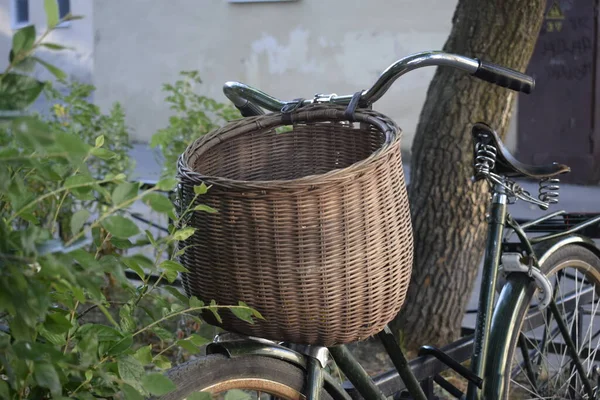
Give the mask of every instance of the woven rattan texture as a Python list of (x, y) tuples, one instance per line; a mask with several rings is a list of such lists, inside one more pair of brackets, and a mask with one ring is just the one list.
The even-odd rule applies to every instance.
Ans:
[(364, 339), (381, 330), (397, 313), (404, 301), (411, 274), (413, 244), (409, 209), (400, 153), (400, 130), (390, 119), (374, 111), (360, 110), (356, 112), (354, 125), (343, 120), (344, 108), (320, 105), (302, 108), (292, 113), (293, 130), (278, 133), (275, 129), (284, 125), (281, 114), (252, 117), (232, 122), (194, 142), (179, 159), (180, 209), (188, 207), (194, 198), (194, 186), (203, 182), (211, 187), (208, 193), (199, 197), (196, 202), (214, 207), (219, 213), (193, 212), (188, 223), (198, 231), (179, 246), (187, 248), (180, 261), (190, 272), (182, 275), (186, 292), (207, 302), (214, 299), (219, 305), (230, 305), (242, 301), (257, 309), (266, 318), (251, 325), (226, 312), (221, 312), (224, 329), (245, 334), (289, 342), (330, 346)]

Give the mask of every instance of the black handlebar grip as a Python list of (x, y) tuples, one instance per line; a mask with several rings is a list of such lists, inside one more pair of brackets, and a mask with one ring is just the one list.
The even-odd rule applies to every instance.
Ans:
[(236, 104), (236, 107), (240, 112), (243, 117), (247, 117), (261, 115), (265, 114), (264, 110), (259, 107), (253, 103), (249, 101), (247, 101), (247, 103), (243, 106), (237, 106)]
[(479, 66), (477, 70), (473, 75), (478, 78), (497, 85), (503, 87), (529, 94), (534, 90), (535, 85), (535, 81), (533, 77), (524, 74), (512, 69), (495, 64), (479, 60)]

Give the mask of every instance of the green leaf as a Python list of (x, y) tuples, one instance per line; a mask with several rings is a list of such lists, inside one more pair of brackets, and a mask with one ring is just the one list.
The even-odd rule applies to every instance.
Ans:
[(47, 25), (50, 29), (55, 27), (59, 22), (59, 11), (58, 4), (56, 0), (44, 0), (44, 5), (47, 21)]
[(143, 202), (147, 204), (155, 211), (162, 213), (164, 213), (172, 210), (174, 207), (173, 203), (165, 196), (158, 193), (147, 193), (143, 198)]
[(117, 363), (118, 373), (122, 380), (136, 388), (141, 386), (139, 384), (142, 378), (145, 374), (144, 367), (135, 357), (128, 355), (118, 359)]
[[(234, 315), (238, 318), (242, 320), (251, 324), (255, 324), (252, 318), (253, 314), (251, 310), (248, 308), (240, 308), (232, 307), (231, 310)], [(242, 305), (241, 303), (240, 301), (240, 305)]]
[(45, 151), (47, 146), (55, 142), (55, 136), (48, 125), (39, 119), (34, 117), (27, 116), (18, 118), (12, 121), (11, 128), (18, 142), (26, 146), (34, 147), (41, 151)]
[(65, 180), (64, 187), (70, 189), (74, 187), (79, 188), (87, 188), (87, 190), (91, 190), (92, 187), (96, 184), (96, 180), (92, 177), (87, 175), (78, 174), (80, 175), (74, 175), (69, 177)]
[(11, 341), (11, 336), (1, 331), (0, 332), (0, 350), (5, 350), (10, 345)]
[(197, 307), (204, 307), (204, 302), (200, 300), (195, 296), (191, 296), (189, 300), (189, 306), (192, 307), (196, 308)]
[(76, 135), (64, 132), (58, 132), (56, 135), (56, 139), (57, 143), (62, 149), (68, 153), (70, 159), (76, 159), (81, 158), (86, 156), (92, 147), (87, 144), (81, 138)]
[(33, 340), (34, 333), (35, 331), (26, 323), (21, 315), (16, 315), (9, 323), (11, 333), (14, 338), (19, 338), (19, 340)]
[(213, 340), (204, 337), (197, 334), (192, 334), (189, 339), (194, 345), (198, 346), (202, 346), (206, 344), (211, 342)]
[(158, 181), (156, 185), (159, 190), (165, 191), (169, 191), (173, 189), (177, 184), (178, 180), (174, 178), (166, 178)]
[(122, 384), (121, 389), (124, 395), (126, 400), (144, 400), (144, 396), (142, 396), (138, 390), (131, 386), (127, 384)]
[(173, 239), (179, 241), (183, 241), (187, 239), (193, 235), (196, 229), (192, 227), (187, 227), (176, 231), (173, 235)]
[(149, 230), (145, 230), (145, 233), (148, 239), (152, 245), (152, 246), (156, 247), (156, 241), (153, 235)]
[(189, 340), (185, 339), (184, 339), (176, 341), (177, 345), (181, 347), (191, 354), (197, 354), (200, 350), (200, 348), (194, 344), (194, 343)]
[(34, 60), (45, 67), (49, 72), (59, 80), (63, 80), (67, 77), (66, 73), (57, 67), (43, 60), (38, 57), (32, 57), (33, 61)]
[(251, 398), (249, 394), (241, 390), (237, 389), (228, 390), (224, 397), (224, 400), (248, 400)]
[(139, 183), (127, 182), (118, 185), (114, 190), (112, 194), (112, 202), (114, 205), (118, 205), (134, 198), (138, 194), (139, 190)]
[(90, 216), (90, 212), (89, 211), (85, 209), (81, 209), (73, 214), (71, 218), (70, 225), (72, 235), (73, 234), (77, 234), (81, 229)]
[(171, 363), (169, 359), (163, 355), (161, 355), (155, 357), (153, 362), (158, 368), (163, 370), (167, 370), (171, 368)]
[(0, 110), (11, 110), (9, 111), (21, 110), (25, 108), (36, 100), (45, 86), (45, 84), (29, 76), (13, 73), (9, 73), (2, 76), (4, 78), (0, 82)]
[(218, 308), (216, 303), (215, 300), (211, 300), (210, 304), (211, 305), (207, 308), (211, 311), (218, 323), (222, 323), (222, 319), (218, 313)]
[(152, 363), (152, 345), (148, 345), (140, 348), (135, 352), (134, 356), (142, 365), (146, 365)]
[(22, 59), (13, 61), (14, 65), (14, 70), (25, 73), (29, 73), (26, 75), (30, 75), (33, 76), (33, 73), (36, 65), (36, 61), (30, 56), (29, 56)]
[(171, 286), (166, 286), (163, 288), (176, 298), (183, 304), (187, 304), (188, 302), (188, 298), (176, 288)]
[(36, 218), (34, 214), (27, 212), (22, 212), (19, 217), (33, 224), (37, 224), (39, 222), (37, 218)]
[(60, 333), (54, 333), (49, 331), (42, 326), (42, 327), (39, 328), (39, 334), (43, 337), (50, 343), (54, 345), (61, 346), (65, 345), (66, 343), (66, 336), (64, 333), (58, 334)]
[(141, 254), (135, 254), (129, 257), (135, 261), (143, 268), (150, 269), (154, 269), (154, 261), (147, 257)]
[(85, 199), (90, 196), (93, 189), (97, 184), (95, 180), (91, 176), (87, 175), (80, 175), (82, 174), (72, 176), (66, 179), (64, 184), (64, 188), (70, 189), (75, 196), (80, 199)]
[(132, 332), (136, 329), (136, 324), (133, 318), (131, 308), (128, 303), (119, 309), (120, 323), (121, 329), (126, 332)]
[(95, 147), (98, 148), (102, 147), (105, 141), (104, 135), (99, 135), (101, 136), (96, 137), (95, 142)]
[(12, 39), (12, 50), (15, 56), (24, 51), (31, 50), (35, 42), (36, 32), (34, 25), (30, 25), (16, 31)]
[(53, 365), (48, 363), (36, 363), (34, 369), (34, 378), (37, 384), (42, 387), (49, 389), (54, 396), (60, 396), (62, 393), (62, 388), (58, 374)]
[(160, 339), (166, 341), (173, 340), (174, 338), (174, 334), (170, 331), (166, 329), (159, 326), (155, 326), (152, 328), (152, 332), (156, 334)]
[(202, 211), (210, 213), (215, 213), (219, 212), (215, 209), (209, 206), (204, 204), (201, 204), (196, 206), (192, 209), (195, 211)]
[(186, 400), (212, 400), (212, 396), (210, 393), (206, 392), (194, 392), (186, 397)]
[(107, 218), (102, 222), (102, 226), (115, 237), (125, 239), (135, 235), (139, 233), (139, 229), (135, 223), (125, 217), (114, 215)]
[(90, 150), (90, 153), (94, 156), (103, 160), (110, 160), (118, 156), (117, 155), (117, 154), (109, 150), (102, 148), (95, 147)]
[(78, 336), (83, 337), (93, 334), (97, 336), (99, 342), (120, 341), (124, 336), (118, 331), (110, 326), (98, 324), (87, 324), (82, 326), (78, 330)]
[(126, 266), (133, 270), (140, 278), (140, 279), (144, 280), (145, 278), (145, 274), (143, 270), (135, 260), (130, 258), (123, 258), (122, 260)]
[(44, 325), (47, 330), (53, 333), (59, 334), (68, 332), (72, 327), (71, 323), (62, 313), (54, 312), (56, 313), (49, 314), (46, 319)]
[(189, 272), (189, 270), (179, 263), (175, 261), (171, 260), (165, 260), (160, 264), (160, 268), (162, 268), (169, 271), (184, 272)]
[(84, 19), (84, 16), (77, 15), (73, 15), (69, 13), (63, 19), (63, 21), (70, 21)]
[(80, 356), (81, 364), (85, 366), (90, 365), (96, 362), (98, 358), (98, 349), (99, 345), (98, 334), (95, 332), (89, 331), (84, 336), (83, 334), (77, 344), (77, 349), (79, 350)]
[(133, 247), (135, 245), (128, 239), (122, 239), (114, 237), (113, 236), (110, 240), (111, 242), (116, 248), (121, 249), (128, 249)]
[(202, 195), (207, 193), (208, 189), (208, 188), (203, 181), (200, 186), (194, 186), (194, 193), (198, 195)]
[(124, 352), (130, 348), (133, 344), (133, 339), (132, 335), (127, 335), (120, 340), (115, 343), (111, 346), (110, 346), (106, 352), (109, 355), (118, 355)]
[(143, 376), (142, 381), (143, 388), (145, 389), (153, 395), (157, 395), (158, 396), (163, 395), (175, 390), (176, 388), (175, 384), (167, 377), (164, 375), (156, 373), (152, 373), (147, 375)]
[(0, 398), (4, 399), (8, 399), (10, 398), (9, 393), (9, 387), (7, 383), (3, 380), (0, 380)]
[(164, 274), (168, 282), (172, 284), (177, 279), (178, 275), (177, 271), (167, 270), (164, 272)]
[(41, 45), (52, 50), (61, 50), (70, 49), (70, 48), (59, 44), (46, 42), (42, 42)]

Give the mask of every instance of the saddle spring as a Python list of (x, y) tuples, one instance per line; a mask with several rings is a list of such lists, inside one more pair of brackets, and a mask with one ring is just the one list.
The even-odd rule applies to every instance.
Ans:
[(549, 204), (557, 204), (559, 200), (560, 180), (557, 178), (543, 178), (539, 183), (539, 192), (538, 199)]
[[(496, 161), (497, 154), (497, 150), (495, 146), (485, 143), (483, 140), (476, 143), (476, 154), (474, 168), (477, 176), (481, 177), (485, 177), (489, 175), (490, 171), (494, 169)], [(479, 137), (483, 139), (487, 138), (486, 134)]]

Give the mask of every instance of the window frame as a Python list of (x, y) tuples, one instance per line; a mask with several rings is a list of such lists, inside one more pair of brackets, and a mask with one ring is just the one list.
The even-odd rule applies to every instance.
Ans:
[(69, 12), (66, 14), (61, 16), (60, 9), (60, 4), (57, 0), (57, 5), (59, 9), (59, 18), (61, 21), (56, 27), (59, 28), (66, 28), (70, 26), (71, 25), (71, 21), (62, 21), (62, 19), (65, 16), (70, 13), (72, 14), (71, 7), (72, 9), (72, 4), (71, 0), (66, 0), (68, 3)]
[[(13, 30), (17, 30), (27, 26), (31, 24), (31, 18), (30, 7), (31, 5), (29, 0), (11, 0), (10, 4), (10, 8), (11, 26)], [(18, 15), (18, 3), (21, 1), (26, 1), (27, 5), (27, 21), (17, 21)]]
[(226, 0), (230, 3), (267, 3), (286, 2), (294, 2), (299, 0)]

